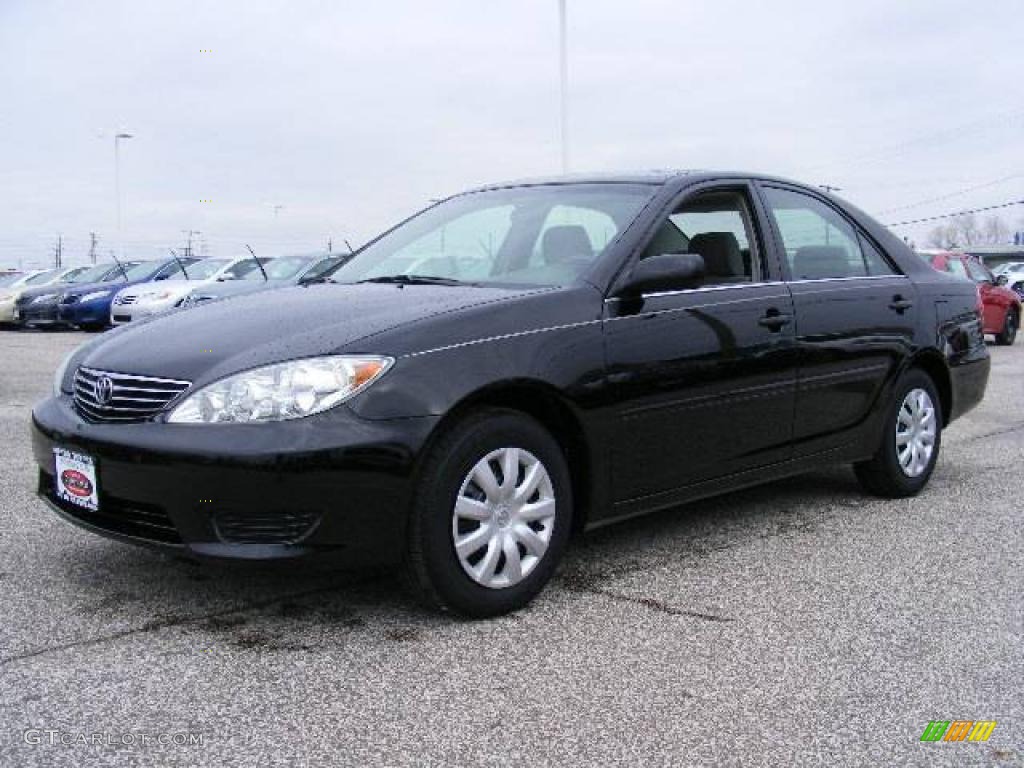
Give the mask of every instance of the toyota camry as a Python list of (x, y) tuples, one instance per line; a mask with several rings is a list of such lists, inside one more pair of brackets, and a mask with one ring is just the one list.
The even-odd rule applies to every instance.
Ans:
[(495, 615), (522, 607), (549, 581), (573, 532), (836, 463), (851, 463), (865, 491), (886, 497), (912, 496), (926, 486), (939, 457), (943, 429), (982, 399), (990, 370), (973, 285), (933, 270), (873, 218), (823, 190), (775, 178), (732, 173), (680, 172), (544, 180), (487, 186), (440, 201), (362, 247), (329, 281), (216, 302), (116, 329), (73, 351), (56, 372), (53, 395), (34, 408), (33, 430), (39, 494), (62, 517), (97, 534), (212, 559), (332, 558), (350, 565), (385, 564), (402, 569), (416, 595), (430, 606), (469, 616)]

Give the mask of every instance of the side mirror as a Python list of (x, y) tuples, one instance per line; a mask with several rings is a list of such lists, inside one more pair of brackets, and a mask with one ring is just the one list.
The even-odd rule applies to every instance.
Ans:
[(633, 268), (628, 278), (624, 293), (635, 295), (651, 292), (675, 290), (698, 287), (706, 271), (704, 259), (699, 254), (683, 253), (669, 253), (641, 259)]
[(996, 279), (996, 284), (1000, 286), (1005, 286), (1008, 282), (1008, 276), (1005, 274), (1000, 274)]
[(167, 279), (171, 276), (168, 274), (162, 274), (155, 277), (153, 281), (162, 281)]

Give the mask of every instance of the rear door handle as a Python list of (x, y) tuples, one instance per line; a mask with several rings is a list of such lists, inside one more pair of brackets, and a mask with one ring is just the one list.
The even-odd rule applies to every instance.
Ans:
[(897, 294), (889, 305), (890, 308), (900, 313), (913, 306), (913, 301), (903, 298), (902, 295)]
[(758, 321), (759, 325), (768, 328), (772, 331), (778, 331), (785, 325), (792, 321), (791, 315), (782, 313), (777, 308), (769, 308), (766, 312)]

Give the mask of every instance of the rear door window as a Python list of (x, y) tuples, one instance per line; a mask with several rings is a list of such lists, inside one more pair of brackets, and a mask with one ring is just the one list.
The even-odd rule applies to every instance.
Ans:
[(769, 187), (765, 189), (766, 202), (783, 243), (791, 277), (795, 280), (863, 277), (894, 274), (894, 271), (882, 255), (868, 240), (857, 233), (851, 224), (832, 207), (812, 196), (790, 190)]

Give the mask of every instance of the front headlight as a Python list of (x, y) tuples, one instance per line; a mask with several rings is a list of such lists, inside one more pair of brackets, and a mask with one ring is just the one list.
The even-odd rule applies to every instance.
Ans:
[(97, 291), (88, 293), (80, 297), (79, 302), (86, 302), (104, 298), (110, 295), (113, 291), (107, 290), (103, 291)]
[(332, 408), (357, 394), (386, 372), (394, 362), (393, 358), (374, 356), (330, 356), (302, 359), (262, 367), (230, 376), (208, 385), (188, 397), (170, 413), (168, 421), (172, 423), (247, 423), (285, 420), (305, 417)]
[(51, 301), (55, 298), (56, 294), (45, 294), (37, 297), (32, 300), (31, 304), (37, 304)]

